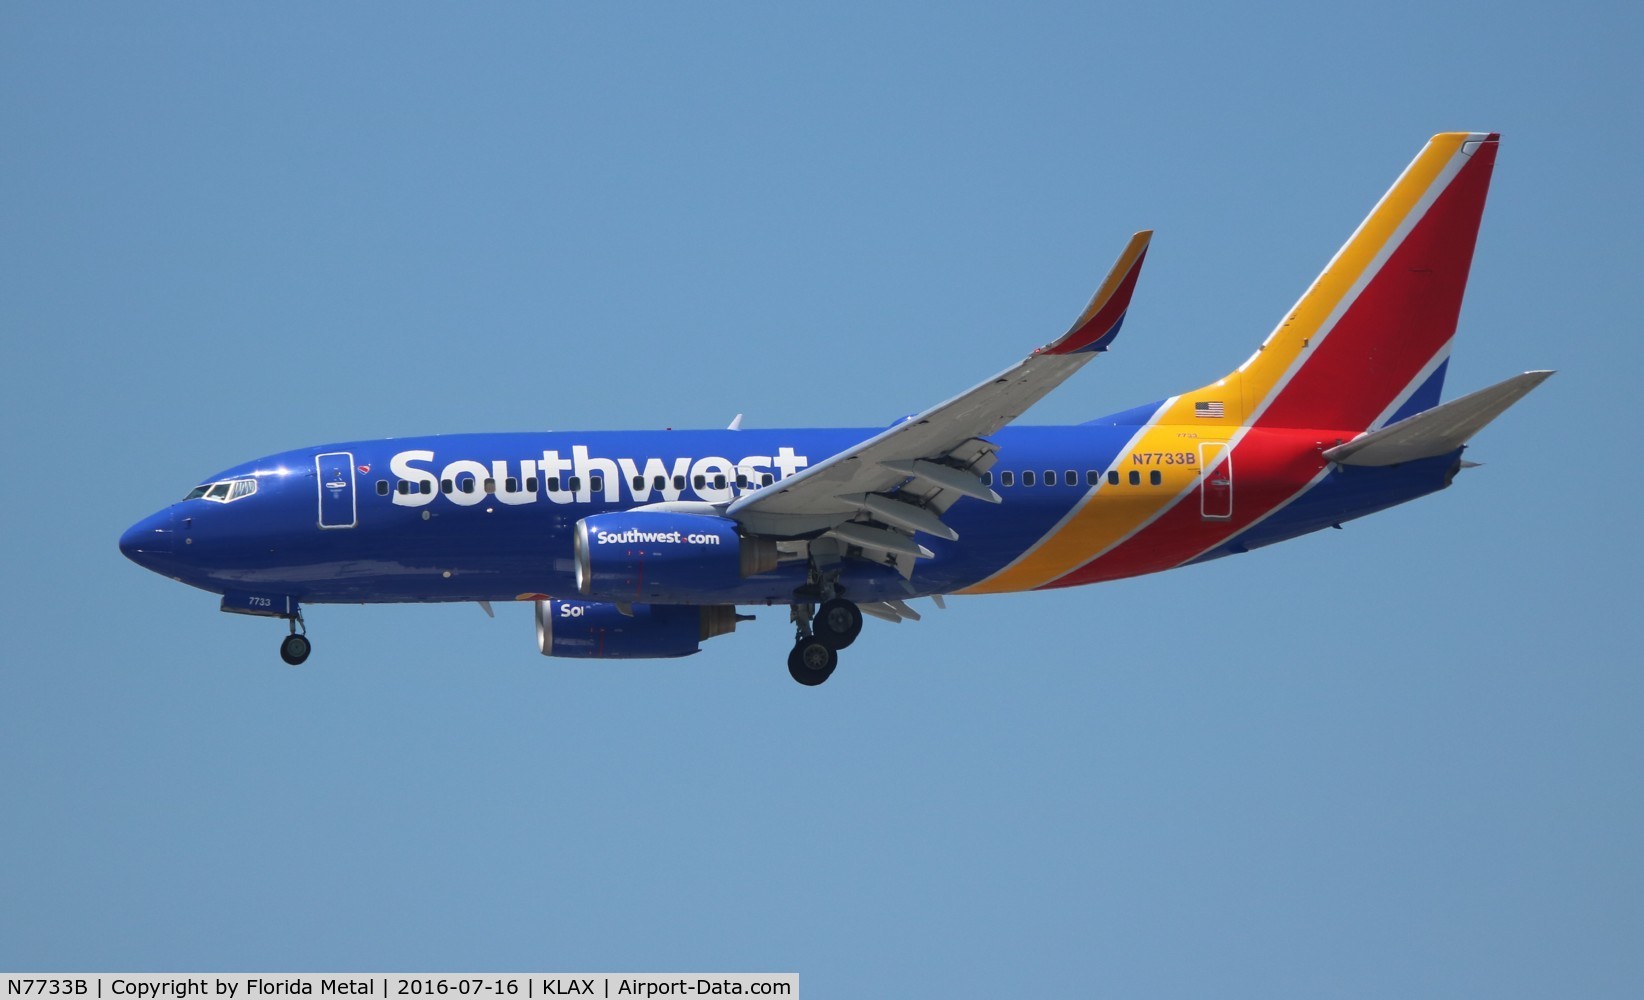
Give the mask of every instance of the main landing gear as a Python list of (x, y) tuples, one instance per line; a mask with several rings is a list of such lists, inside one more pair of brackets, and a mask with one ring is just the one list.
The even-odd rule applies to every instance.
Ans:
[(820, 685), (831, 676), (838, 664), (837, 650), (832, 649), (814, 637), (800, 636), (788, 657), (788, 669), (793, 679), (802, 685), (809, 686)]
[(805, 686), (817, 686), (830, 678), (838, 663), (838, 651), (849, 646), (861, 632), (863, 620), (861, 612), (854, 603), (843, 598), (836, 597), (823, 602), (812, 616), (810, 605), (791, 605), (791, 613), (796, 626), (796, 643), (788, 658), (789, 671), (794, 680)]
[[(281, 642), (280, 655), (285, 663), (294, 666), (302, 664), (309, 657), (312, 647), (306, 636), (306, 627), (303, 623), (300, 608), (288, 617), (291, 633)], [(302, 632), (297, 630), (302, 626)]]
[(837, 597), (822, 604), (814, 617), (812, 624), (813, 633), (822, 642), (837, 651), (849, 647), (861, 632), (863, 625), (863, 615), (854, 602)]

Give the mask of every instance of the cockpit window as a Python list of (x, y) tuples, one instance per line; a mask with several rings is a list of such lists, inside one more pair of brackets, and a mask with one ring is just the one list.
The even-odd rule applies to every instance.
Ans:
[(227, 503), (254, 494), (257, 490), (257, 483), (256, 479), (246, 478), (205, 484), (195, 487), (183, 500), (204, 499), (222, 503)]

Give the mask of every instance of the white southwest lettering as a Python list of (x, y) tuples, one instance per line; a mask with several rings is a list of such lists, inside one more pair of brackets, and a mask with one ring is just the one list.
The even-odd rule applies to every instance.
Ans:
[[(501, 460), (491, 462), (492, 474), (496, 487), (495, 497), (504, 504), (516, 505), (535, 502), (537, 495), (535, 491), (527, 490), (528, 480), (535, 476), (538, 465), (534, 460), (523, 460), (519, 462), (519, 474), (511, 477), (508, 463)], [(514, 478), (516, 489), (508, 491), (507, 482)]]
[[(760, 488), (763, 476), (773, 471), (780, 481), (809, 466), (808, 456), (798, 455), (792, 447), (779, 447), (777, 455), (750, 455), (736, 461), (720, 456), (665, 459), (592, 456), (586, 446), (573, 445), (569, 459), (556, 450), (544, 450), (541, 459), (493, 460), (454, 459), (435, 471), (435, 452), (423, 449), (400, 451), (389, 460), (392, 475), (410, 484), (408, 492), (392, 491), (393, 504), (420, 508), (442, 495), (460, 506), (475, 506), (490, 496), (509, 506), (534, 503), (543, 498), (555, 504), (592, 503), (594, 477), (601, 478), (599, 500), (605, 503), (672, 501), (691, 497), (714, 503), (728, 502), (739, 494)], [(471, 477), (475, 482), (474, 492), (442, 491), (442, 480), (456, 484)], [(488, 494), (483, 488), (485, 480), (492, 479), (495, 492)], [(746, 477), (747, 487), (737, 488), (737, 475)], [(508, 479), (515, 479), (517, 490), (506, 489)], [(660, 476), (665, 484), (659, 491), (654, 484)], [(538, 479), (535, 490), (527, 489), (532, 478)], [(683, 476), (683, 490), (674, 484)], [(715, 487), (723, 476), (724, 487)]]
[[(476, 461), (466, 460), (458, 460), (447, 465), (441, 475), (442, 483), (450, 480), (455, 488), (448, 496), (451, 501), (463, 506), (473, 506), (484, 500), (486, 496), (482, 488), (484, 479), (490, 474), (486, 466)], [(464, 477), (475, 480), (470, 492), (464, 492), (461, 488)]]
[[(662, 460), (654, 458), (646, 459), (642, 470), (635, 460), (620, 457), (617, 461), (622, 471), (624, 482), (637, 502), (647, 502), (655, 486), (655, 480), (661, 478), (665, 484), (660, 492), (663, 501), (677, 501), (684, 490), (674, 486), (676, 476), (683, 480), (687, 479), (691, 461), (687, 458), (675, 459), (672, 469), (665, 467)], [(639, 486), (635, 489), (634, 482), (639, 480)]]
[[(433, 473), (413, 467), (410, 462), (433, 462), (434, 452), (426, 450), (412, 450), (399, 453), (392, 458), (390, 466), (393, 475), (411, 484), (409, 493), (394, 492), (393, 503), (404, 506), (422, 506), (432, 501), (438, 489), (437, 477)], [(429, 492), (423, 492), (422, 483), (427, 483)]]
[(708, 545), (718, 545), (722, 543), (719, 536), (711, 533), (697, 533), (685, 534), (678, 531), (664, 532), (647, 532), (636, 529), (629, 529), (622, 532), (596, 531), (596, 541), (600, 544), (633, 544), (643, 542), (669, 544), (678, 544), (682, 543)]
[(586, 446), (577, 445), (572, 447), (573, 459), (573, 477), (580, 479), (580, 487), (576, 492), (576, 502), (587, 503), (592, 500), (592, 479), (597, 473), (602, 479), (602, 498), (605, 503), (617, 503), (620, 497), (617, 465), (610, 459), (590, 457)]
[(542, 472), (547, 497), (551, 502), (562, 504), (572, 502), (573, 496), (567, 486), (571, 465), (569, 461), (561, 459), (557, 451), (543, 451), (543, 457), (538, 464)]
[[(696, 461), (691, 468), (691, 484), (693, 488), (699, 476), (705, 485), (695, 491), (703, 500), (714, 503), (727, 502), (734, 497), (734, 476), (732, 472), (732, 465), (728, 459), (716, 456), (709, 456)], [(716, 487), (715, 482), (724, 482), (724, 487)]]

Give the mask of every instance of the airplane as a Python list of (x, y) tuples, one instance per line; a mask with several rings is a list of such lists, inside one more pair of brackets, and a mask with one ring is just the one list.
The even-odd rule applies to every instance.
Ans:
[(804, 686), (826, 682), (869, 616), (893, 622), (920, 619), (910, 600), (1079, 586), (1162, 571), (1240, 553), (1333, 526), (1449, 487), (1471, 437), (1553, 373), (1533, 370), (1443, 404), (1439, 399), (1499, 141), (1498, 133), (1451, 132), (1433, 136), (1247, 362), (1200, 388), (1071, 426), (1016, 426), (1018, 416), (1111, 345), (1124, 323), (1152, 232), (1135, 233), (1070, 330), (977, 386), (884, 428), (761, 429), (699, 431), (467, 434), (338, 443), (274, 454), (221, 471), (123, 533), (121, 551), (144, 568), (220, 596), (221, 611), (285, 620), (282, 659), (300, 665), (312, 650), (301, 608), (326, 603), (425, 602), (533, 602), (539, 651), (546, 656), (613, 659), (686, 656), (749, 619), (738, 608), (785, 605), (796, 634), (787, 669)]

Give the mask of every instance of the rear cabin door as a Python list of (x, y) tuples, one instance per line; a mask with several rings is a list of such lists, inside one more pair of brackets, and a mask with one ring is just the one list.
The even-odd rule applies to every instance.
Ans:
[(317, 472), (319, 523), (321, 529), (353, 528), (357, 522), (357, 507), (355, 483), (355, 470), (352, 453), (343, 452), (318, 454), (315, 459)]
[(1231, 518), (1233, 510), (1233, 475), (1231, 453), (1226, 442), (1202, 442), (1199, 446), (1201, 517), (1208, 520), (1223, 520)]

